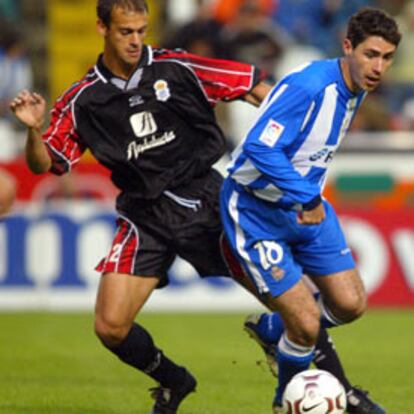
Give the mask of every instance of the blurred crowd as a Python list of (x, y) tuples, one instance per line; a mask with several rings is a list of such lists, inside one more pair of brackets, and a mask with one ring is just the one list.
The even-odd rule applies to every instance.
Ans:
[[(352, 126), (353, 131), (412, 131), (414, 127), (414, 6), (414, 0), (186, 0), (150, 0), (161, 13), (157, 36), (159, 46), (170, 48), (180, 48), (203, 56), (237, 60), (255, 64), (267, 73), (269, 82), (277, 82), (282, 76), (295, 67), (310, 60), (340, 56), (342, 41), (349, 16), (362, 7), (370, 6), (383, 8), (397, 18), (403, 37), (394, 64), (381, 88), (368, 96)], [(24, 4), (34, 0), (0, 0), (0, 165), (22, 155), (25, 133), (12, 117), (8, 106), (9, 102), (20, 90), (38, 88), (40, 75), (32, 71), (33, 61), (36, 56), (31, 43), (32, 35), (23, 31), (29, 26), (20, 24), (31, 17), (21, 13)], [(240, 141), (255, 116), (255, 112), (250, 105), (238, 102), (231, 105), (223, 105), (216, 108), (219, 121), (229, 139), (229, 151)], [(47, 8), (47, 0), (36, 0), (37, 6)], [(41, 90), (47, 97), (47, 90)], [(6, 180), (4, 173), (1, 181)], [(96, 56), (91, 56), (92, 63)]]
[(0, 162), (3, 160), (9, 160), (22, 151), (23, 140), (21, 128), (15, 120), (10, 111), (9, 106), (10, 100), (17, 95), (18, 92), (24, 89), (32, 89), (33, 83), (33, 75), (30, 61), (27, 54), (26, 41), (18, 23), (20, 20), (19, 9), (17, 0), (0, 0), (0, 107), (0, 142), (1, 146), (0, 155)]
[[(164, 15), (165, 22), (160, 44), (166, 47), (179, 47), (195, 53), (207, 56), (244, 61), (255, 64), (266, 71), (271, 82), (275, 82), (296, 66), (310, 60), (340, 56), (347, 20), (350, 15), (362, 7), (370, 6), (383, 8), (398, 19), (403, 37), (394, 65), (380, 89), (368, 97), (352, 127), (355, 130), (372, 131), (395, 130), (412, 130), (414, 126), (414, 50), (412, 46), (414, 38), (414, 0), (396, 0), (392, 1), (378, 0), (167, 0)], [(231, 123), (232, 118), (243, 119), (244, 122), (235, 122), (229, 133), (239, 137), (245, 127), (247, 112), (243, 113), (243, 109), (237, 109), (235, 114), (229, 114)]]

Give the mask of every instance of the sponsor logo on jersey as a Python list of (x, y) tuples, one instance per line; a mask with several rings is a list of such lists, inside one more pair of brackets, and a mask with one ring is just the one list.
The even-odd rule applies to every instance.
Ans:
[(132, 127), (135, 135), (140, 138), (153, 134), (158, 130), (158, 128), (152, 113), (148, 112), (141, 112), (131, 116), (130, 121)]
[(154, 88), (157, 100), (164, 102), (168, 101), (168, 100), (171, 96), (171, 94), (168, 83), (164, 80), (157, 80), (154, 84)]
[(321, 160), (325, 163), (329, 163), (333, 158), (334, 153), (335, 151), (329, 148), (326, 147), (322, 149), (313, 154), (309, 157), (309, 160), (313, 162), (320, 160)]
[(270, 119), (267, 124), (265, 128), (259, 138), (259, 140), (269, 147), (273, 147), (282, 134), (285, 128), (283, 125), (272, 119)]
[(141, 154), (151, 149), (161, 146), (165, 145), (175, 140), (176, 136), (173, 131), (169, 131), (157, 138), (154, 134), (150, 137), (145, 138), (139, 142), (134, 141), (129, 144), (127, 152), (128, 162), (132, 159), (138, 159)]

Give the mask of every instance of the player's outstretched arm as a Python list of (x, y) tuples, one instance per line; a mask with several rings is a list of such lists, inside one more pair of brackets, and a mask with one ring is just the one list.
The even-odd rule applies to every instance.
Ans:
[(249, 103), (255, 106), (260, 106), (260, 105), (272, 88), (272, 86), (264, 82), (260, 82), (248, 93), (244, 96), (244, 100)]
[(27, 90), (23, 91), (11, 102), (10, 107), (15, 115), (28, 129), (28, 133), (25, 150), (26, 156), (26, 161), (31, 171), (36, 174), (40, 174), (49, 171), (52, 161), (42, 139), (42, 129), (45, 119), (46, 103), (43, 97), (36, 93), (31, 93)]

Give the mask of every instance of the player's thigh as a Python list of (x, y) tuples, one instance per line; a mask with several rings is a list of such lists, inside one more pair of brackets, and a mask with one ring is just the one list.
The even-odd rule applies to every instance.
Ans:
[(335, 315), (345, 321), (354, 319), (362, 314), (366, 307), (366, 302), (367, 298), (365, 288), (357, 268), (351, 269), (329, 275), (316, 277), (312, 277), (313, 282), (317, 285), (322, 295), (324, 302)]
[(112, 326), (119, 326), (130, 325), (149, 297), (158, 284), (159, 278), (155, 276), (153, 277), (142, 277), (128, 274), (116, 273), (105, 273), (101, 278), (98, 290), (95, 310), (96, 316), (102, 323)]
[(335, 211), (329, 203), (324, 202), (326, 217), (321, 224), (309, 226), (297, 225), (297, 229), (301, 234), (301, 242), (296, 244), (293, 252), (295, 259), (301, 266), (305, 274), (312, 276), (329, 275), (345, 271), (354, 269), (356, 266), (351, 250), (348, 245)]
[[(223, 237), (222, 244), (222, 248), (223, 256), (227, 264), (233, 278), (261, 301), (269, 310), (280, 312), (282, 318), (289, 338), (295, 342), (306, 346), (313, 345), (319, 331), (319, 309), (311, 292), (303, 280), (295, 278), (287, 284), (284, 282), (281, 286), (280, 281), (273, 280), (276, 284), (266, 282), (266, 273), (265, 269), (259, 269), (256, 262), (251, 261), (247, 261), (237, 255), (232, 249), (228, 241)], [(277, 268), (276, 272), (282, 272), (282, 269)], [(250, 266), (250, 272), (246, 269)], [(280, 277), (285, 274), (279, 273)]]
[[(184, 237), (177, 241), (177, 247), (176, 247), (178, 255), (188, 262), (196, 269), (198, 274), (202, 277), (215, 276), (229, 276), (229, 272), (222, 255), (220, 243), (222, 232), (221, 226), (211, 229), (207, 229), (202, 226), (198, 226), (198, 235), (196, 232), (194, 237)], [(194, 236), (194, 229), (191, 230), (192, 236)]]
[(149, 231), (143, 229), (123, 215), (117, 221), (117, 228), (112, 245), (108, 254), (96, 268), (102, 274), (97, 298), (96, 311), (97, 317), (105, 323), (114, 325), (131, 323), (143, 305), (154, 288), (162, 286), (167, 282), (166, 275), (175, 255), (166, 244)]
[(294, 260), (289, 246), (284, 240), (262, 239), (258, 239), (253, 235), (245, 233), (246, 243), (239, 243), (230, 246), (247, 275), (255, 286), (259, 294), (269, 294), (274, 297), (278, 297), (297, 284), (301, 277), (301, 269)]
[(102, 275), (108, 273), (119, 273), (147, 277), (155, 276), (159, 278), (159, 283), (158, 287), (162, 287), (168, 283), (167, 272), (175, 257), (175, 253), (159, 234), (148, 226), (144, 227), (134, 222), (129, 218), (125, 216), (119, 216), (117, 220), (117, 227), (111, 247), (106, 257), (102, 259), (96, 268)]
[(287, 228), (291, 225), (286, 213), (269, 208), (266, 204), (257, 202), (250, 194), (237, 191), (232, 187), (231, 181), (226, 181), (221, 196), (221, 213), (225, 237), (234, 256), (254, 285), (259, 295), (269, 293), (274, 297), (279, 296), (297, 283), (301, 279), (302, 269), (295, 261), (288, 241)]

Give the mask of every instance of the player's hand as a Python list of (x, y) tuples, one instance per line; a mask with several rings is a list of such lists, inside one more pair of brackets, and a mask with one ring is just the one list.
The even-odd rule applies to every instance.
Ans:
[(34, 93), (24, 90), (18, 96), (14, 98), (10, 104), (10, 108), (18, 119), (29, 128), (38, 128), (40, 129), (43, 125), (45, 117), (46, 103), (44, 99), (40, 94)]
[(305, 225), (320, 224), (326, 217), (324, 206), (322, 202), (318, 205), (318, 206), (311, 210), (306, 211), (302, 211), (298, 216), (298, 223), (301, 224)]

